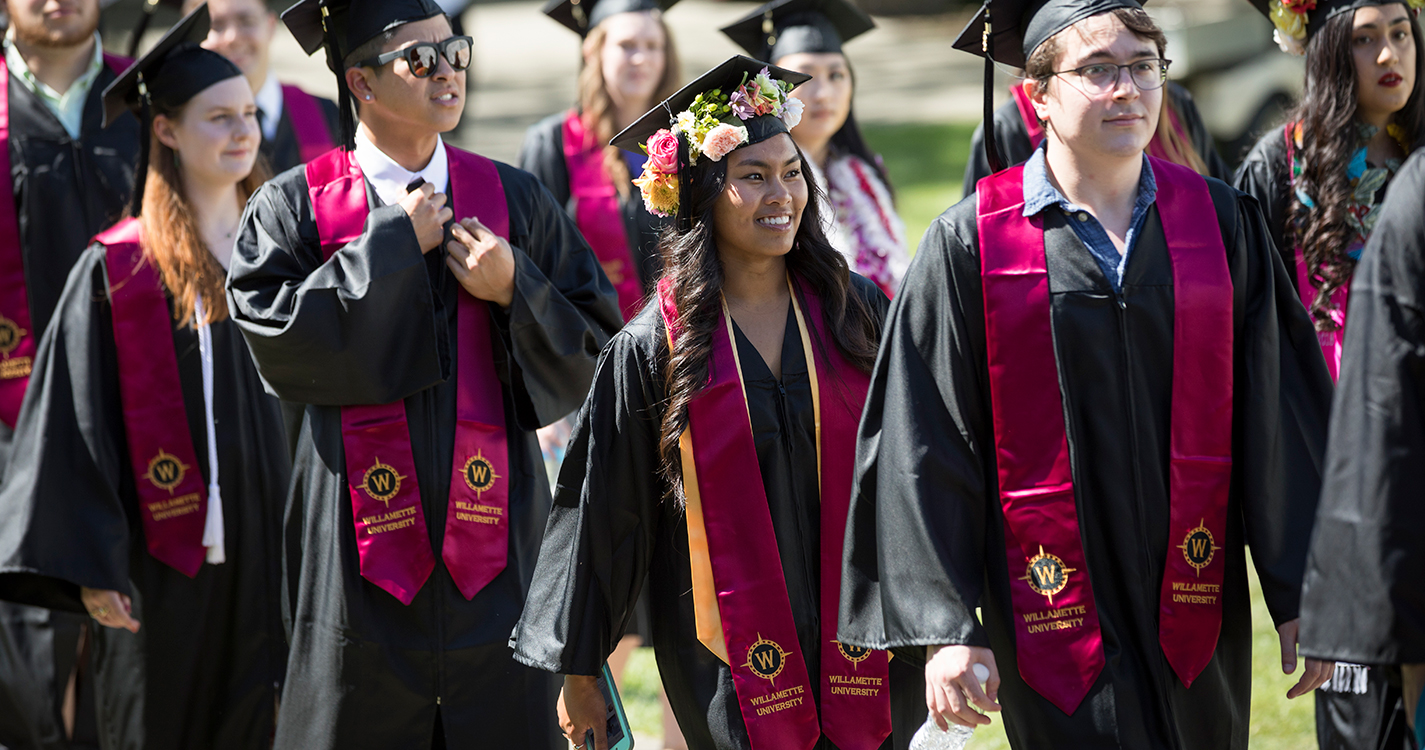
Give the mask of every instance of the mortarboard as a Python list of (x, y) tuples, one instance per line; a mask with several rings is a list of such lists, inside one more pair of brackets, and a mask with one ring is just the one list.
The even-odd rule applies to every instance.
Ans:
[[(734, 56), (695, 79), (612, 138), (611, 145), (638, 154), (646, 153), (645, 144), (665, 131), (678, 140), (676, 166), (652, 152), (641, 177), (635, 180), (651, 213), (678, 216), (677, 229), (685, 232), (691, 225), (687, 193), (691, 185), (691, 166), (700, 157), (716, 162), (738, 147), (758, 143), (779, 134), (790, 132), (800, 119), (802, 103), (788, 96), (791, 90), (811, 77), (743, 56)], [(651, 195), (664, 195), (668, 200), (650, 200)], [(655, 192), (656, 186), (664, 186), (662, 193)]]
[(983, 127), (985, 131), (985, 149), (991, 169), (996, 172), (1002, 167), (993, 135), (993, 70), (996, 62), (1022, 69), (1035, 49), (1045, 41), (1083, 19), (1120, 9), (1142, 9), (1142, 3), (1132, 0), (988, 0), (953, 43), (953, 47), (985, 58)]
[(1415, 6), (1404, 0), (1316, 0), (1310, 4), (1299, 2), (1283, 3), (1276, 0), (1249, 0), (1255, 8), (1274, 23), (1276, 39), (1283, 50), (1296, 55), (1304, 54), (1304, 48), (1311, 35), (1321, 28), (1328, 19), (1342, 13), (1365, 7), (1402, 3), (1410, 10)]
[(208, 9), (205, 1), (167, 31), (155, 46), (132, 64), (102, 92), (106, 126), (126, 111), (132, 111), (140, 120), (140, 157), (137, 165), (131, 213), (137, 217), (142, 205), (150, 150), (152, 113), (155, 104), (161, 109), (172, 111), (215, 83), (244, 75), (236, 65), (221, 55), (200, 47), (197, 43), (207, 35)]
[(722, 27), (721, 31), (755, 58), (775, 61), (792, 53), (840, 53), (844, 43), (874, 28), (875, 24), (869, 16), (846, 0), (772, 0), (732, 24)]
[(604, 20), (614, 15), (629, 12), (640, 12), (657, 10), (666, 11), (678, 2), (678, 0), (550, 0), (540, 9), (543, 13), (583, 37), (587, 36), (588, 32)]
[(343, 60), (352, 52), (367, 42), (404, 24), (425, 20), (445, 13), (433, 0), (300, 0), (280, 15), (284, 23), (308, 56), (325, 47), (328, 67), (338, 78), (338, 106), (341, 124), (343, 146), (350, 148), (354, 145), (355, 124), (350, 93), (345, 81)]

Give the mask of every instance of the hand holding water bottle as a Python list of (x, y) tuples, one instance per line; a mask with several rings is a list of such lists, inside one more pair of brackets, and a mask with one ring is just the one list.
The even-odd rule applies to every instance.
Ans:
[(1000, 681), (993, 654), (989, 649), (965, 646), (944, 646), (929, 648), (926, 669), (927, 704), (930, 713), (926, 723), (912, 741), (912, 750), (959, 750), (967, 743), (975, 726), (990, 723), (990, 718), (975, 710), (975, 706), (985, 711), (999, 711), (1000, 707), (996, 701)]

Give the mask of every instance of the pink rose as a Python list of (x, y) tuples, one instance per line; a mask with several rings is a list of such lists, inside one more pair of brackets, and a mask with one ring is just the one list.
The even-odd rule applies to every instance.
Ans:
[(722, 123), (710, 130), (704, 138), (701, 150), (710, 160), (716, 162), (748, 140), (749, 136), (746, 127)]
[(650, 167), (655, 172), (663, 174), (676, 174), (678, 170), (678, 141), (677, 136), (667, 129), (661, 129), (649, 137), (646, 143), (646, 150)]

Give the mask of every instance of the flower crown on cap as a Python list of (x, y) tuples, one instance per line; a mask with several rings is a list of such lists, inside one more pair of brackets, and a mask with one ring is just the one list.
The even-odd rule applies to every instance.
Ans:
[(715, 88), (697, 95), (689, 109), (677, 114), (672, 127), (658, 130), (641, 146), (647, 155), (642, 174), (632, 182), (639, 188), (647, 210), (656, 216), (667, 217), (677, 214), (679, 206), (678, 158), (679, 136), (684, 139), (688, 148), (688, 163), (693, 166), (702, 155), (715, 163), (737, 148), (749, 142), (749, 131), (743, 122), (759, 116), (772, 115), (780, 118), (789, 130), (800, 122), (804, 103), (788, 95), (794, 84), (773, 79), (765, 66), (757, 76), (743, 75), (742, 83), (730, 94)]
[[(1274, 26), (1273, 38), (1283, 51), (1296, 56), (1304, 56), (1307, 37), (1308, 13), (1317, 8), (1317, 0), (1271, 0), (1270, 9), (1268, 14)], [(1416, 15), (1425, 7), (1425, 0), (1401, 0)]]

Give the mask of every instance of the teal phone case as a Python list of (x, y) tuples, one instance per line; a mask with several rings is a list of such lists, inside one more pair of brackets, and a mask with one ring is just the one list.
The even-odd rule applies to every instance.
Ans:
[[(606, 704), (606, 729), (609, 750), (631, 750), (634, 746), (634, 738), (616, 685), (606, 663), (597, 681), (597, 685), (604, 697)], [(585, 750), (593, 750), (593, 734), (591, 730), (585, 737)]]

